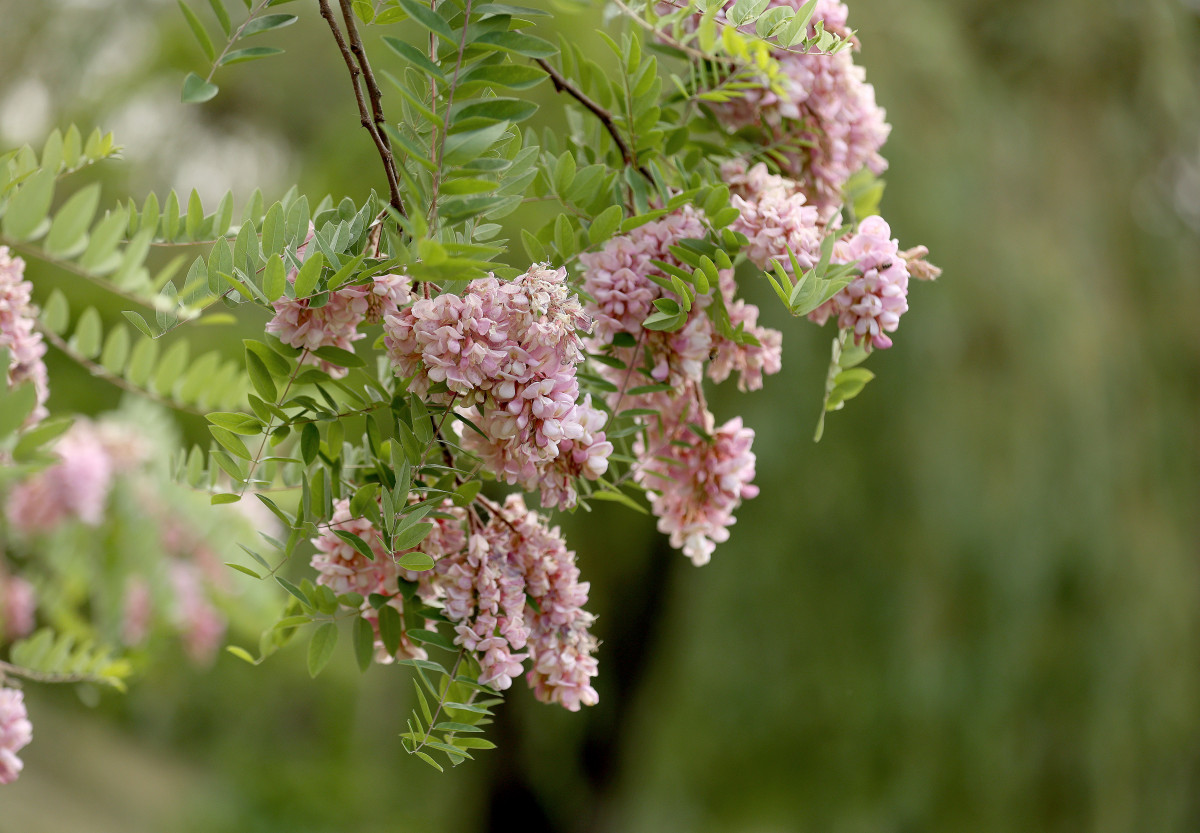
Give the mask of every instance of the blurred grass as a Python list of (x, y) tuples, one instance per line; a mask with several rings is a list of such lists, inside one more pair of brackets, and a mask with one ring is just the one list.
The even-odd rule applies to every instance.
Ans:
[[(672, 554), (659, 630), (646, 633), (652, 666), (619, 713), (604, 665), (650, 558), (661, 558), (650, 522), (602, 511), (567, 523), (600, 614), (602, 703), (591, 715), (563, 715), (517, 693), (505, 707), (520, 734), (502, 749), (444, 778), (404, 756), (396, 740), (409, 686), (399, 673), (375, 668), (361, 685), (347, 660), (315, 684), (301, 674), (299, 650), (255, 670), (224, 657), (211, 677), (162, 668), (128, 699), (101, 708), (124, 733), (61, 731), (80, 719), (63, 696), (31, 694), (35, 733), (27, 774), (0, 797), (0, 831), (79, 829), (69, 803), (44, 804), (55, 789), (81, 807), (125, 807), (124, 830), (482, 830), (488, 785), (520, 774), (559, 829), (622, 831), (1188, 831), (1200, 828), (1200, 424), (1200, 289), (1196, 230), (1187, 224), (1187, 167), (1197, 160), (1197, 19), (1174, 2), (966, 2), (851, 3), (869, 76), (893, 124), (884, 212), (903, 245), (927, 244), (946, 277), (915, 288), (894, 348), (869, 360), (880, 379), (829, 422), (823, 443), (810, 444), (831, 332), (781, 318), (757, 286), (767, 323), (786, 329), (784, 371), (756, 395), (716, 397), (719, 418), (741, 412), (758, 433), (760, 497), (743, 507), (732, 538), (701, 571)], [(285, 174), (309, 190), (360, 197), (378, 183), (369, 142), (357, 132), (343, 74), (310, 8), (304, 21), (282, 34), (292, 55), (224, 76), (222, 97), (190, 116), (211, 132), (247, 130), (279, 146)], [(87, 103), (68, 92), (84, 58), (39, 46), (38, 31), (125, 25), (113, 9), (74, 11), (35, 26), (33, 6), (0, 0), (13, 25), (0, 55), (0, 94), (23, 78), (51, 72), (55, 118), (108, 119), (130, 81)], [(173, 5), (131, 1), (122, 7), (158, 33), (149, 64), (193, 69), (198, 59)], [(604, 727), (620, 745), (615, 786), (595, 790), (582, 753), (589, 727)], [(164, 187), (180, 181), (166, 154), (111, 181), (111, 187)], [(110, 769), (128, 774), (103, 785), (111, 800), (79, 788)], [(72, 402), (110, 395), (79, 377)], [(163, 782), (148, 785), (139, 771), (162, 760)], [(25, 24), (31, 34), (17, 50), (11, 36)]]

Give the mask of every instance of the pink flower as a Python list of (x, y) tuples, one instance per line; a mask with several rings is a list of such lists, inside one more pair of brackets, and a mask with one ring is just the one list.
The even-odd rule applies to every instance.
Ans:
[[(300, 299), (283, 297), (272, 303), (276, 314), (266, 326), (266, 332), (277, 335), (283, 343), (293, 347), (314, 351), (323, 347), (335, 347), (345, 350), (353, 350), (353, 342), (366, 336), (357, 329), (362, 322), (375, 323), (407, 301), (409, 294), (409, 280), (401, 275), (376, 276), (369, 284), (358, 284)], [(343, 377), (347, 372), (343, 367), (309, 356), (305, 362), (317, 364), (335, 378)], [(302, 257), (314, 234), (310, 227), (309, 235), (296, 252)], [(292, 285), (298, 273), (294, 271), (287, 276)]]
[(27, 426), (39, 421), (47, 415), (44, 405), (49, 393), (47, 372), (43, 359), (46, 349), (41, 336), (35, 329), (36, 313), (31, 301), (32, 284), (23, 278), (25, 263), (21, 258), (13, 256), (7, 246), (0, 246), (0, 349), (9, 351), (9, 365), (7, 373), (7, 384), (11, 388), (24, 382), (33, 382), (36, 391), (37, 405), (26, 422)]
[[(715, 106), (721, 117), (736, 127), (764, 125), (773, 142), (789, 138), (800, 145), (800, 150), (790, 154), (785, 165), (786, 173), (800, 182), (810, 202), (827, 218), (841, 202), (841, 188), (849, 177), (864, 167), (879, 175), (888, 165), (879, 152), (890, 131), (885, 112), (876, 104), (873, 86), (865, 82), (865, 71), (854, 63), (849, 48), (833, 55), (816, 53), (800, 54), (775, 50), (781, 76), (775, 80), (778, 91), (763, 83), (762, 88), (747, 90), (743, 98)], [(845, 5), (835, 0), (822, 0), (813, 16), (809, 34), (814, 34), (816, 21), (823, 21), (826, 30), (842, 36), (849, 35)], [(797, 7), (794, 1), (777, 4)]]
[[(581, 402), (576, 370), (583, 357), (581, 335), (592, 323), (567, 285), (565, 271), (535, 265), (512, 282), (504, 283), (491, 277), (471, 282), (461, 296), (448, 293), (433, 299), (423, 299), (385, 319), (386, 343), (398, 376), (411, 378), (407, 389), (447, 405), (454, 405), (480, 432), (459, 425), (464, 448), (479, 457), (499, 479), (531, 489), (541, 484), (547, 505), (574, 506), (573, 477), (597, 478), (605, 470), (612, 448), (589, 401)], [(429, 393), (433, 384), (445, 384), (446, 392)]]
[(478, 655), (483, 672), (479, 681), (503, 691), (522, 671), (525, 658), (532, 662), (526, 679), (539, 699), (576, 710), (599, 699), (589, 680), (596, 675), (595, 640), (588, 631), (594, 618), (581, 607), (587, 602), (588, 583), (581, 583), (573, 552), (567, 550), (558, 528), (550, 529), (543, 518), (527, 509), (520, 495), (511, 495), (481, 530), (472, 534), (467, 551), (438, 563), (439, 577), (446, 594), (444, 604), (447, 616), (458, 623), (455, 642)]
[(731, 205), (742, 213), (730, 228), (745, 235), (749, 241), (746, 251), (751, 262), (762, 269), (771, 269), (776, 261), (789, 273), (793, 271), (789, 249), (804, 270), (810, 269), (819, 259), (822, 235), (817, 208), (807, 203), (798, 183), (770, 174), (762, 162), (747, 171), (743, 161), (726, 162), (721, 169), (722, 178), (732, 190)]
[(713, 416), (685, 396), (680, 396), (664, 411), (658, 428), (648, 431), (635, 447), (635, 454), (641, 461), (636, 476), (651, 497), (653, 514), (658, 518), (658, 530), (669, 535), (671, 545), (680, 549), (698, 566), (708, 563), (716, 544), (729, 539), (728, 527), (735, 523), (733, 512), (742, 501), (757, 496), (758, 488), (751, 483), (755, 474), (755, 456), (751, 450), (754, 434), (738, 417), (715, 429)]
[(23, 767), (23, 763), (16, 753), (32, 741), (32, 725), (28, 718), (22, 691), (12, 688), (0, 687), (0, 784), (9, 784), (16, 780)]
[(144, 642), (148, 634), (153, 614), (153, 601), (150, 585), (143, 577), (134, 576), (127, 580), (122, 619), (122, 641), (129, 646), (136, 646)]
[(19, 576), (0, 574), (0, 636), (13, 640), (26, 636), (33, 631), (35, 625), (36, 597), (33, 585)]
[[(418, 596), (427, 601), (438, 598), (442, 591), (434, 585), (435, 572), (431, 571), (416, 572), (402, 568), (396, 561), (401, 554), (420, 550), (437, 561), (461, 550), (466, 546), (466, 536), (462, 528), (465, 512), (447, 501), (439, 509), (450, 518), (432, 518), (433, 528), (418, 547), (390, 554), (382, 536), (368, 519), (351, 517), (348, 498), (335, 502), (335, 511), (328, 528), (312, 542), (317, 551), (310, 564), (318, 573), (317, 584), (328, 586), (335, 594), (356, 593), (364, 598), (360, 611), (376, 633), (376, 662), (387, 663), (397, 658), (427, 658), (424, 650), (413, 644), (404, 634), (395, 658), (388, 654), (379, 635), (378, 612), (366, 599), (373, 594), (389, 597), (387, 604), (402, 612), (403, 606), (399, 584), (400, 580), (418, 583)], [(352, 545), (336, 535), (335, 530), (353, 533), (368, 544), (374, 557), (370, 560)]]
[(114, 473), (113, 459), (108, 448), (91, 422), (80, 419), (59, 440), (53, 449), (60, 461), (17, 485), (9, 494), (6, 512), (13, 527), (26, 534), (49, 531), (68, 519), (76, 519), (94, 527), (102, 521)]
[(809, 318), (822, 326), (830, 316), (836, 316), (839, 328), (853, 330), (855, 342), (884, 350), (893, 345), (886, 333), (897, 330), (900, 317), (907, 310), (908, 264), (898, 251), (898, 242), (890, 237), (890, 227), (881, 217), (873, 216), (863, 219), (854, 235), (835, 244), (832, 261), (836, 263), (855, 263), (860, 274), (825, 304), (810, 313)]
[(209, 600), (206, 594), (200, 573), (194, 565), (176, 560), (170, 566), (170, 576), (176, 597), (175, 617), (183, 636), (185, 650), (193, 662), (204, 665), (211, 664), (224, 636), (226, 625), (225, 619)]

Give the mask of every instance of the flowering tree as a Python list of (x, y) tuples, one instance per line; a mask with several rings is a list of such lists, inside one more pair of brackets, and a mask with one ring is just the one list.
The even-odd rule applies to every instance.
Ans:
[[(257, 191), (236, 220), (231, 195), (207, 209), (195, 193), (114, 205), (97, 220), (99, 186), (73, 187), (72, 174), (116, 154), (113, 137), (71, 129), (0, 156), (0, 339), (8, 385), (0, 386), (0, 445), (6, 506), (0, 574), (0, 638), (8, 643), (0, 677), (0, 783), (15, 779), (30, 732), (20, 681), (123, 684), (160, 633), (179, 633), (194, 660), (211, 659), (230, 616), (256, 622), (285, 600), (254, 652), (232, 644), (227, 650), (256, 665), (299, 633), (307, 633), (309, 672), (319, 674), (346, 630), (359, 665), (404, 664), (416, 678), (417, 704), (401, 743), (432, 766), (460, 762), (492, 744), (480, 736), (503, 693), (522, 675), (540, 700), (574, 710), (595, 703), (599, 655), (587, 606), (589, 588), (551, 514), (606, 500), (653, 515), (672, 546), (701, 566), (729, 536), (738, 504), (756, 495), (752, 427), (711, 413), (704, 386), (734, 378), (748, 392), (780, 369), (782, 333), (759, 325), (759, 308), (739, 298), (739, 284), (765, 278), (791, 315), (838, 324), (820, 416), (840, 408), (873, 377), (861, 364), (873, 350), (889, 348), (907, 304), (909, 279), (937, 277), (923, 246), (902, 251), (878, 212), (888, 124), (852, 55), (859, 46), (840, 0), (614, 3), (620, 32), (603, 67), (563, 38), (558, 46), (534, 33), (554, 17), (536, 9), (467, 0), (318, 0), (380, 166), (380, 194), (361, 203), (289, 193), (269, 205)], [(245, 41), (296, 21), (279, 0), (245, 0), (244, 17), (211, 0), (210, 15), (180, 3), (208, 63), (183, 81), (183, 100), (200, 104), (218, 95), (218, 70), (282, 51)], [(143, 401), (99, 422), (56, 413), (43, 357), (48, 345)], [(43, 261), (102, 287), (127, 305), (124, 322), (105, 322), (93, 307), (74, 314), (64, 292), (38, 297), (24, 274), (26, 258)], [(192, 359), (188, 332), (233, 321), (255, 321), (258, 337)], [(525, 92), (548, 81), (560, 95), (566, 131), (522, 129), (538, 108)], [(183, 448), (163, 414), (167, 409), (206, 416), (211, 445)], [(541, 230), (504, 222), (527, 201), (552, 203), (558, 215)], [(248, 593), (220, 561), (235, 554), (238, 525), (259, 531), (228, 566), (260, 582)], [(202, 255), (157, 266), (151, 250), (165, 247)], [(381, 48), (399, 72), (376, 71), (365, 44)], [(296, 572), (295, 555), (310, 559), (307, 578)]]

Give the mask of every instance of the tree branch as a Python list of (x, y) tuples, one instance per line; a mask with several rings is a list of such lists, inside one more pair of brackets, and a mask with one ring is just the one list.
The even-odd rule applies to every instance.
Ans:
[[(406, 216), (400, 196), (398, 177), (394, 158), (388, 141), (380, 126), (384, 122), (377, 83), (371, 71), (349, 8), (349, 0), (343, 0), (342, 5), (351, 39), (355, 50), (353, 54), (333, 15), (328, 0), (319, 0), (320, 12), (330, 28), (350, 74), (362, 125), (371, 135), (383, 164), (390, 192), (390, 203), (402, 216)], [(364, 78), (371, 98), (370, 110), (359, 82), (360, 75)], [(356, 58), (356, 54), (361, 54), (361, 62)]]
[(574, 98), (600, 120), (618, 148), (626, 165), (636, 168), (647, 180), (653, 181), (651, 174), (645, 167), (636, 163), (636, 159), (629, 146), (617, 129), (611, 113), (589, 97), (576, 87), (544, 59), (533, 59), (550, 77), (557, 92), (564, 92)]

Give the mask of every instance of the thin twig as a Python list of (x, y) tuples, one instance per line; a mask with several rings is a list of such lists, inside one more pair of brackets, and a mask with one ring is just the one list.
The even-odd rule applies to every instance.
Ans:
[(640, 173), (649, 180), (653, 181), (651, 174), (644, 166), (638, 165), (633, 152), (618, 130), (611, 113), (576, 87), (550, 64), (546, 60), (538, 58), (533, 61), (550, 76), (557, 92), (564, 92), (574, 98), (599, 119), (617, 146), (626, 165), (631, 167), (635, 166)]
[(376, 135), (387, 153), (382, 155), (393, 199), (392, 206), (403, 215), (403, 209), (399, 196), (399, 180), (394, 156), (391, 151), (390, 141), (382, 128), (386, 122), (382, 107), (382, 94), (366, 54), (351, 7), (351, 0), (340, 0), (341, 7), (349, 38), (351, 51), (357, 60), (368, 93)]
[[(384, 167), (390, 194), (390, 203), (401, 215), (405, 216), (401, 200), (394, 158), (387, 140), (372, 115), (359, 83), (359, 76), (369, 75), (370, 79), (367, 83), (369, 87), (375, 84), (373, 75), (363, 71), (351, 50), (337, 23), (327, 0), (319, 0), (321, 16), (325, 19), (338, 46), (350, 74), (362, 125), (372, 137)], [(352, 28), (352, 37), (357, 37), (357, 30)]]

